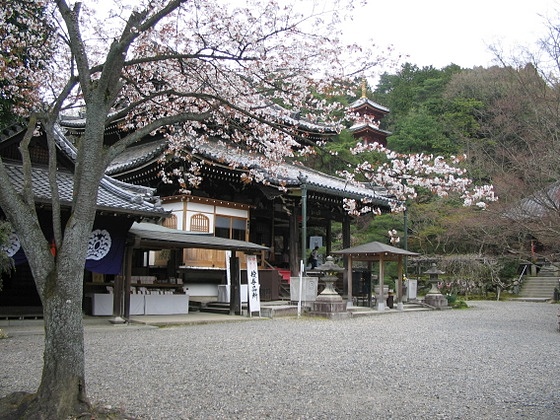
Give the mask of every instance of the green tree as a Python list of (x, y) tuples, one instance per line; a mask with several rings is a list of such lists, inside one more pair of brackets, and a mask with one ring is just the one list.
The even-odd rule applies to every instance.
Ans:
[[(560, 251), (558, 240), (558, 202), (555, 184), (560, 180), (559, 164), (560, 112), (558, 105), (560, 97), (557, 81), (550, 78), (550, 68), (541, 69), (538, 62), (529, 61), (535, 54), (516, 57), (526, 61), (506, 63), (501, 67), (477, 68), (455, 75), (448, 85), (446, 97), (454, 103), (474, 104), (470, 115), (476, 119), (476, 124), (466, 120), (468, 129), (461, 134), (462, 147), (469, 153), (469, 166), (472, 175), (479, 179), (491, 179), (501, 200), (501, 206), (496, 206), (495, 211), (483, 216), (492, 220), (479, 220), (481, 230), (478, 236), (487, 244), (495, 240), (496, 244), (504, 244), (505, 239), (510, 238), (504, 249), (521, 246), (517, 251), (523, 251), (523, 245), (518, 238), (527, 238), (524, 247), (528, 253), (528, 238), (532, 237), (547, 245), (549, 253)], [(489, 226), (501, 226), (503, 232), (498, 233)]]
[(398, 121), (395, 124), (395, 133), (388, 138), (388, 147), (392, 150), (402, 153), (416, 153), (443, 154), (447, 156), (458, 152), (457, 145), (452, 142), (449, 137), (445, 135), (443, 123), (424, 107), (417, 109), (411, 110)]
[(444, 92), (447, 83), (454, 74), (462, 71), (459, 66), (451, 65), (439, 70), (431, 66), (421, 68), (410, 63), (405, 63), (395, 75), (386, 73), (382, 75), (374, 91), (374, 100), (390, 108), (391, 114), (385, 120), (389, 128), (404, 115), (422, 105), (432, 114), (437, 114), (441, 112), (443, 105), (442, 93)]

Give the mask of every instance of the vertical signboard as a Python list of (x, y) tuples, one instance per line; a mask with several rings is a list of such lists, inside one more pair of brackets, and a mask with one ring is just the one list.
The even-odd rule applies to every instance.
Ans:
[(259, 312), (260, 316), (260, 287), (258, 274), (257, 257), (254, 255), (247, 255), (247, 268), (248, 290), (248, 306), (249, 313), (255, 312)]
[(230, 261), (232, 254), (231, 250), (226, 250), (225, 253), (226, 276), (226, 279), (228, 287), (228, 289), (231, 284), (231, 278), (230, 265)]

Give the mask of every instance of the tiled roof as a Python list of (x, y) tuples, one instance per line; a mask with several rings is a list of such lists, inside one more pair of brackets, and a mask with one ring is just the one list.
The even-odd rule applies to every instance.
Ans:
[[(166, 212), (161, 205), (159, 198), (153, 196), (155, 189), (126, 183), (113, 178), (105, 174), (100, 182), (97, 201), (98, 210), (152, 217), (164, 216)], [(48, 204), (51, 200), (50, 184), (47, 167), (33, 166), (32, 179), (33, 191), (36, 201)], [(73, 194), (73, 175), (70, 168), (57, 170), (57, 181), (61, 203), (65, 205), (71, 205)], [(54, 135), (57, 146), (71, 161), (75, 161), (77, 154), (76, 148), (65, 136), (63, 130), (58, 124), (54, 126)], [(17, 162), (5, 162), (6, 169), (12, 182), (17, 190), (21, 191), (23, 183), (23, 173), (21, 164)], [(0, 133), (0, 142), (8, 141), (26, 130), (25, 125), (17, 124), (4, 129)]]
[(536, 219), (544, 217), (549, 213), (553, 212), (557, 212), (560, 207), (560, 182), (555, 182), (549, 186), (536, 192), (521, 200), (514, 206), (510, 210), (506, 212), (506, 216), (517, 220), (528, 219)]
[(344, 249), (339, 251), (333, 251), (332, 254), (349, 255), (362, 256), (381, 255), (381, 254), (386, 256), (395, 255), (416, 256), (420, 254), (399, 248), (386, 244), (379, 242), (375, 241), (372, 242), (349, 248)]
[(354, 132), (357, 131), (367, 128), (369, 128), (375, 131), (382, 133), (386, 135), (391, 135), (392, 133), (388, 131), (381, 129), (375, 125), (373, 124), (364, 123), (360, 123), (354, 125), (349, 128), (349, 130)]
[(176, 248), (187, 247), (210, 249), (233, 250), (249, 252), (257, 252), (269, 250), (268, 247), (253, 243), (239, 240), (218, 237), (207, 234), (200, 234), (173, 229), (150, 223), (134, 223), (130, 229), (129, 233), (135, 236), (139, 243), (137, 247), (153, 248), (154, 247), (169, 248), (178, 247)]
[[(286, 162), (281, 163), (271, 169), (267, 167), (262, 156), (236, 148), (230, 148), (216, 141), (209, 141), (198, 146), (194, 154), (200, 158), (227, 165), (234, 164), (243, 170), (248, 168), (262, 175), (267, 182), (275, 186), (283, 185), (289, 188), (300, 188), (302, 178), (306, 178), (306, 186), (309, 191), (314, 191), (344, 198), (363, 199), (371, 199), (375, 205), (388, 206), (392, 200), (385, 196), (386, 190), (379, 188), (370, 187), (364, 184), (356, 183), (299, 165)], [(140, 166), (155, 158), (156, 150), (160, 153), (161, 142), (155, 141), (151, 148), (146, 145), (129, 147), (117, 162), (111, 165), (111, 175), (122, 171), (132, 169), (134, 163)]]
[[(271, 104), (271, 105), (261, 110), (263, 112), (274, 118), (279, 122), (287, 125), (297, 127), (302, 130), (306, 130), (319, 133), (334, 135), (337, 133), (337, 129), (332, 126), (319, 123), (315, 123), (306, 119), (299, 117), (299, 115), (294, 113), (290, 114), (286, 109), (277, 104)], [(76, 129), (81, 129), (85, 128), (86, 121), (85, 117), (62, 116), (61, 126)]]
[[(136, 190), (128, 184), (105, 177), (101, 181), (98, 191), (97, 203), (98, 209), (118, 213), (132, 214), (146, 216), (164, 215), (165, 213), (159, 202), (151, 203), (146, 200), (151, 197), (146, 197), (140, 194), (140, 191)], [(48, 173), (48, 168), (42, 167), (34, 167), (32, 174), (32, 183), (35, 200), (39, 203), (51, 203), (51, 198), (50, 184)], [(73, 174), (69, 171), (59, 170), (57, 173), (57, 184), (59, 191), (60, 200), (63, 205), (71, 205), (73, 197)], [(12, 183), (18, 192), (21, 192), (23, 184), (23, 170), (21, 164), (9, 163), (5, 163), (6, 170)]]
[(296, 114), (287, 115), (287, 110), (279, 105), (275, 104), (265, 109), (270, 115), (275, 116), (281, 120), (285, 124), (298, 127), (301, 129), (316, 132), (334, 135), (337, 134), (337, 128), (327, 125), (312, 122), (307, 120), (300, 117)]
[(5, 128), (0, 131), (0, 142), (2, 142), (11, 138), (21, 133), (26, 130), (25, 126), (21, 124), (14, 124), (10, 126)]
[(368, 198), (374, 200), (374, 204), (380, 204), (387, 205), (391, 200), (382, 195), (381, 190), (375, 190), (363, 184), (356, 183), (299, 165), (283, 162), (271, 168), (265, 168), (265, 164), (261, 164), (262, 160), (250, 154), (239, 149), (228, 148), (217, 143), (209, 142), (198, 148), (199, 154), (212, 160), (237, 163), (260, 173), (269, 182), (273, 185), (284, 185), (288, 187), (300, 187), (305, 177), (307, 190), (325, 193), (340, 197), (358, 199)]
[(156, 160), (161, 157), (163, 152), (166, 148), (167, 143), (165, 139), (159, 139), (143, 144), (129, 147), (114, 160), (111, 163), (107, 169), (106, 174), (111, 175), (117, 173), (122, 173), (139, 167), (145, 164)]
[(349, 105), (349, 109), (354, 109), (367, 104), (368, 105), (386, 113), (390, 113), (390, 109), (379, 104), (373, 101), (368, 98), (362, 97)]

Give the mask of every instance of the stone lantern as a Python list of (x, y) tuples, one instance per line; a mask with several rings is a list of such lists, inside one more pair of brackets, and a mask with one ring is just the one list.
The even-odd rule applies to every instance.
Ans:
[(317, 296), (316, 301), (312, 303), (312, 309), (309, 315), (324, 316), (330, 318), (340, 318), (349, 316), (346, 310), (346, 303), (333, 287), (338, 278), (338, 274), (344, 271), (345, 269), (335, 264), (332, 256), (328, 256), (325, 263), (315, 268), (316, 272), (323, 273), (319, 277), (325, 284), (324, 290)]
[(448, 306), (448, 302), (446, 297), (441, 294), (437, 287), (437, 284), (439, 280), (438, 277), (440, 274), (444, 274), (444, 272), (438, 269), (434, 262), (431, 267), (424, 274), (429, 274), (430, 278), (431, 288), (424, 300), (425, 303), (438, 309), (444, 308)]

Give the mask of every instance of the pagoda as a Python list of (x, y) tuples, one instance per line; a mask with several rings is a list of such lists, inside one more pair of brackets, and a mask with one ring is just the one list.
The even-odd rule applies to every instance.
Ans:
[(355, 122), (349, 129), (355, 138), (360, 140), (364, 145), (377, 143), (385, 147), (387, 146), (387, 137), (392, 133), (380, 128), (381, 119), (391, 111), (389, 109), (367, 98), (365, 80), (362, 84), (362, 94), (361, 98), (349, 105), (349, 112), (355, 115)]

